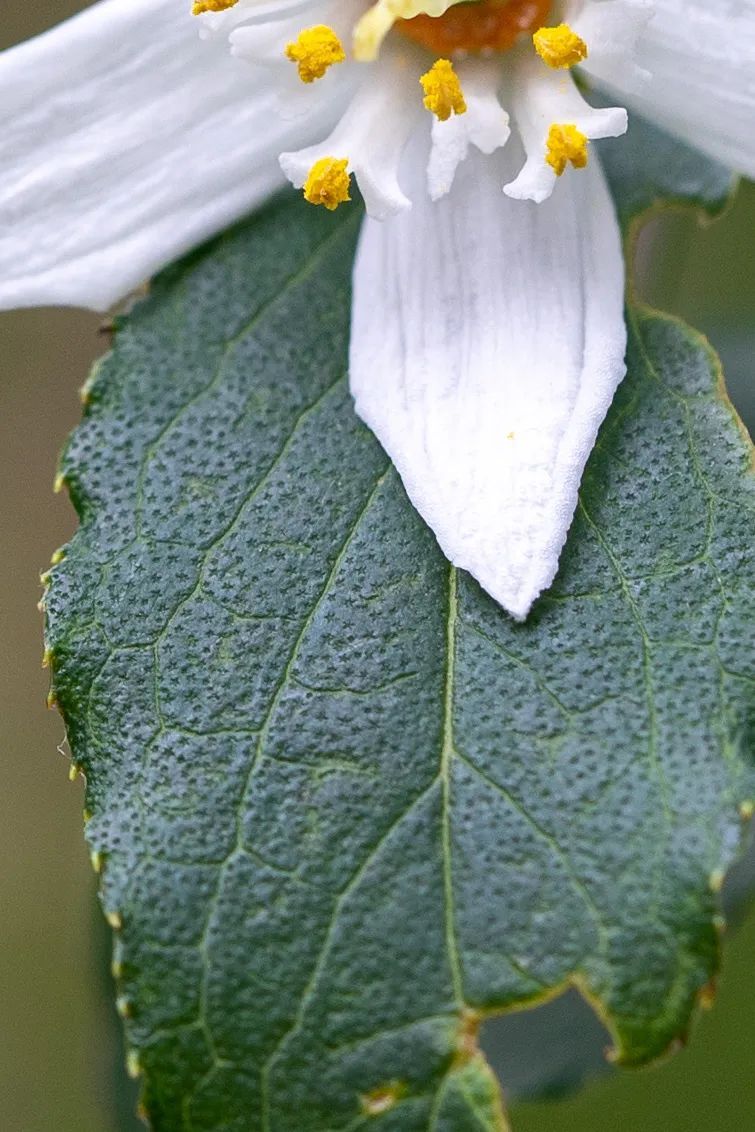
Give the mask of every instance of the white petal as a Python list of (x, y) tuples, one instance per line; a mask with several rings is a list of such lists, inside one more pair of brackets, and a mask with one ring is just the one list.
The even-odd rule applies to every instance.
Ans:
[(512, 78), (512, 110), (527, 156), (526, 162), (516, 178), (504, 187), (504, 192), (513, 199), (543, 202), (553, 191), (558, 177), (546, 160), (548, 134), (552, 124), (573, 124), (590, 140), (619, 136), (627, 131), (627, 112), (621, 107), (593, 109), (581, 96), (570, 72), (550, 70), (533, 52), (519, 57), (514, 66)]
[(348, 170), (355, 175), (369, 216), (382, 219), (411, 207), (411, 202), (400, 187), (398, 173), (401, 157), (408, 137), (423, 113), (418, 70), (410, 65), (404, 53), (385, 50), (376, 63), (359, 65), (364, 77), (362, 84), (335, 128), (321, 143), (293, 152), (283, 153), (280, 158), (281, 168), (295, 187), (302, 187), (314, 162), (327, 156), (348, 160)]
[(498, 62), (488, 63), (476, 60), (457, 65), (457, 71), (467, 108), (463, 115), (451, 115), (446, 121), (434, 120), (432, 128), (432, 144), (427, 173), (428, 189), (432, 199), (436, 200), (449, 192), (458, 166), (467, 156), (471, 144), (487, 155), (505, 145), (510, 135), (509, 118), (497, 99), (501, 80), (501, 68)]
[(648, 83), (635, 93), (619, 73), (603, 83), (609, 90), (619, 92), (623, 100), (671, 132), (739, 172), (755, 178), (755, 0), (653, 0), (656, 13), (640, 37), (636, 55), (637, 63), (652, 74)]
[(596, 78), (613, 77), (615, 81), (620, 77), (625, 88), (633, 89), (649, 79), (649, 73), (637, 65), (635, 57), (638, 39), (654, 13), (653, 0), (571, 0), (565, 11), (565, 20), (588, 45), (588, 58), (581, 68)]
[(366, 220), (356, 262), (351, 348), (351, 385), (358, 413), (374, 431), (398, 468), (410, 498), (433, 530), (449, 560), (472, 573), (483, 587), (516, 618), (524, 618), (537, 595), (552, 581), (577, 500), (579, 482), (598, 429), (624, 372), (623, 263), (616, 217), (597, 161), (564, 183), (547, 203), (537, 206), (507, 200), (499, 187), (519, 159), (513, 142), (490, 158), (473, 153), (461, 168), (450, 194), (435, 205), (417, 194), (413, 210), (384, 224)]
[[(0, 55), (0, 94), (4, 123), (0, 143), (0, 307), (59, 304), (106, 308), (161, 266), (229, 224), (268, 196), (280, 182), (276, 153), (292, 141), (292, 126), (280, 124), (272, 112), (274, 93), (263, 90), (251, 67), (229, 57), (227, 42), (201, 40), (187, 6), (174, 0), (106, 0), (43, 36)], [(296, 140), (304, 126), (297, 123)]]

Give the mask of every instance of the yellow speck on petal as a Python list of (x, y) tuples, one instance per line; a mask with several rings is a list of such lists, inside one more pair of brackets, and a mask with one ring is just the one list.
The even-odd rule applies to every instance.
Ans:
[(331, 66), (344, 61), (346, 57), (341, 41), (333, 29), (325, 25), (319, 25), (301, 31), (296, 40), (288, 44), (285, 49), (286, 58), (298, 64), (298, 74), (303, 83), (311, 83), (317, 79), (322, 78)]
[(586, 59), (588, 54), (587, 43), (566, 24), (561, 24), (554, 27), (543, 27), (534, 33), (533, 42), (536, 50), (539, 55), (548, 66), (555, 69), (570, 68)]
[(340, 159), (332, 157), (324, 157), (315, 162), (310, 170), (303, 187), (304, 198), (310, 203), (323, 206), (332, 212), (342, 203), (349, 200), (350, 176), (347, 171), (348, 159)]
[(424, 106), (441, 121), (445, 121), (453, 114), (464, 114), (467, 109), (460, 82), (451, 62), (446, 59), (438, 59), (427, 73), (422, 75), (419, 81), (425, 93)]
[(554, 123), (550, 128), (547, 140), (546, 162), (554, 169), (557, 176), (562, 176), (569, 162), (576, 168), (584, 168), (588, 162), (588, 137), (572, 124), (562, 124)]
[(236, 6), (239, 0), (194, 0), (192, 11), (193, 15), (197, 16), (207, 12), (221, 12)]

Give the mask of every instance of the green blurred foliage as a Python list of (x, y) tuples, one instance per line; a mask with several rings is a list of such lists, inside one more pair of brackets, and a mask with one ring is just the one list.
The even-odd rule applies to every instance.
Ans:
[[(68, 782), (62, 724), (56, 714), (45, 711), (46, 677), (42, 670), (38, 578), (54, 549), (72, 535), (75, 517), (66, 499), (52, 494), (56, 454), (80, 413), (76, 391), (104, 344), (97, 317), (76, 312), (35, 312), (0, 315), (0, 356), (2, 360), (2, 521), (5, 543), (0, 590), (3, 642), (1, 680), (6, 787), (0, 795), (0, 917), (0, 1113), (7, 1132), (132, 1132), (140, 1126), (131, 1115), (134, 1093), (123, 1072), (107, 964), (109, 942), (94, 900), (95, 886), (82, 835), (82, 784)], [(517, 1132), (745, 1132), (755, 1125), (755, 1091), (752, 1048), (755, 1035), (755, 914), (726, 943), (724, 972), (717, 1007), (697, 1025), (690, 1048), (656, 1069), (617, 1073), (563, 1102), (519, 1105), (513, 1113)], [(638, 293), (651, 304), (678, 313), (707, 333), (723, 357), (732, 396), (752, 428), (755, 423), (755, 273), (753, 269), (755, 187), (747, 184), (723, 221), (701, 228), (694, 216), (669, 214), (648, 224), (638, 246)], [(0, 48), (11, 44), (86, 6), (73, 0), (4, 0)]]

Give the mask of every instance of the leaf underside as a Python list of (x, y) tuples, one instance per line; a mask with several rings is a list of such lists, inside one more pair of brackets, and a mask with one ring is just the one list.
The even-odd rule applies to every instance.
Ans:
[(130, 1043), (145, 1075), (145, 1106), (157, 1132), (337, 1132), (374, 1127), (384, 1132), (493, 1132), (506, 1126), (498, 1089), (476, 1045), (481, 1020), (577, 985), (604, 1015), (623, 1063), (642, 1063), (663, 1053), (682, 1033), (718, 962), (715, 886), (738, 850), (742, 811), (755, 792), (750, 760), (754, 673), (746, 648), (754, 566), (746, 554), (755, 508), (748, 445), (725, 398), (713, 355), (696, 335), (672, 319), (631, 311), (629, 370), (592, 456), (558, 579), (524, 626), (513, 623), (466, 574), (449, 567), (375, 439), (354, 417), (345, 376), (350, 268), (359, 212), (326, 216), (287, 197), (160, 278), (151, 298), (118, 324), (114, 350), (88, 384), (85, 417), (63, 456), (61, 471), (81, 518), (81, 528), (53, 570), (46, 599), (55, 696), (65, 716), (74, 759), (87, 776), (88, 837), (102, 871), (102, 899), (117, 932), (115, 958)]

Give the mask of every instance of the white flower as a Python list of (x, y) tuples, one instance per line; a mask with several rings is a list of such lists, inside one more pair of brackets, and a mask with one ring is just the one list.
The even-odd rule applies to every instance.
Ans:
[(0, 56), (0, 97), (4, 111), (0, 155), (0, 307), (59, 303), (105, 309), (158, 268), (258, 205), (281, 184), (281, 170), (313, 200), (331, 207), (346, 198), (353, 173), (370, 214), (364, 225), (355, 267), (350, 379), (357, 409), (393, 458), (410, 496), (451, 560), (468, 571), (517, 618), (525, 616), (537, 594), (552, 581), (574, 509), (582, 470), (624, 368), (623, 267), (617, 223), (591, 139), (621, 134), (627, 126), (624, 109), (592, 110), (573, 83), (573, 65), (632, 107), (743, 173), (755, 175), (755, 0), (512, 0), (451, 6), (447, 0), (380, 0), (370, 8), (359, 0), (198, 0), (199, 22), (189, 15), (186, 0), (104, 0), (56, 30)]

